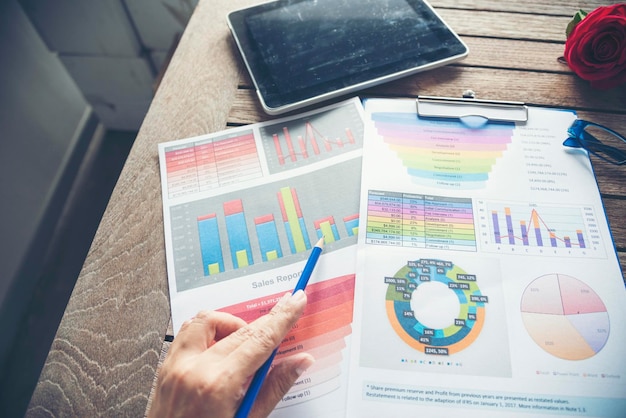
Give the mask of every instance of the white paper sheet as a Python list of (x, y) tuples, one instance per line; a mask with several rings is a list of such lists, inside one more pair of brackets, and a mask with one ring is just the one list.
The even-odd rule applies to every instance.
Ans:
[(515, 416), (624, 416), (626, 409), (626, 364), (623, 353), (626, 342), (626, 291), (594, 176), (586, 152), (561, 146), (575, 113), (530, 107), (527, 124), (496, 124), (474, 131), (455, 121), (418, 120), (414, 100), (375, 99), (366, 101), (366, 137), (364, 146), (352, 349), (350, 363), (348, 417), (469, 416), (492, 417)]
[(299, 379), (274, 412), (275, 417), (293, 417), (344, 416), (347, 382), (347, 355), (351, 337), (351, 330), (363, 132), (362, 106), (358, 98), (305, 114), (232, 129), (218, 133), (160, 144), (159, 153), (161, 168), (167, 264), (173, 324), (175, 333), (184, 321), (202, 310), (224, 310), (251, 321), (270, 310), (280, 296), (294, 287), (313, 246), (323, 233), (325, 237), (325, 247), (307, 288), (308, 305), (298, 324), (286, 337), (275, 359), (306, 350), (316, 358), (315, 364)]

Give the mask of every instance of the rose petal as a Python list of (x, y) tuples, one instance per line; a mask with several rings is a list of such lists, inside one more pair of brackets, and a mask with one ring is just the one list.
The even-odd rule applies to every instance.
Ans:
[(598, 88), (608, 88), (626, 82), (626, 3), (609, 6), (600, 7), (592, 11), (579, 23), (575, 26), (567, 39), (564, 52), (564, 56), (570, 67), (581, 78), (591, 81), (592, 86)]

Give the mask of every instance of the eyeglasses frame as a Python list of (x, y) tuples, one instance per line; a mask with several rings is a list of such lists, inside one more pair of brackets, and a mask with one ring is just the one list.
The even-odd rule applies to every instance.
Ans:
[[(626, 138), (620, 134), (613, 130), (597, 123), (581, 119), (576, 119), (568, 129), (568, 137), (563, 143), (565, 146), (584, 149), (595, 156), (611, 164), (618, 165), (622, 165), (626, 164), (626, 150), (623, 151), (613, 146), (605, 144), (584, 129), (588, 126), (593, 126), (603, 130), (615, 136), (621, 140), (626, 144)], [(612, 159), (603, 156), (608, 154)]]

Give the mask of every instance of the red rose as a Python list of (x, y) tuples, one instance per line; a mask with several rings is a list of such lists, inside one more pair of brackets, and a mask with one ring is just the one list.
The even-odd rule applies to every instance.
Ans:
[(587, 14), (573, 29), (566, 40), (564, 56), (570, 68), (580, 77), (591, 82), (592, 87), (606, 89), (617, 86), (626, 81), (626, 2), (610, 6), (600, 7)]

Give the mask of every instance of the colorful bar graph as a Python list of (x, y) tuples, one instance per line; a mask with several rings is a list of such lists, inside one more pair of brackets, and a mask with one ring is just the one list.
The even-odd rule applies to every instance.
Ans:
[(555, 233), (550, 231), (549, 234), (550, 243), (552, 247), (557, 247), (557, 239)]
[[(501, 224), (498, 210), (491, 210), (491, 224), (493, 234), (492, 238), (494, 243), (501, 244), (504, 238), (511, 245), (558, 248), (586, 248), (583, 230), (578, 227), (584, 223), (578, 209), (561, 210), (556, 208), (535, 209), (537, 208), (523, 209), (517, 206), (513, 209), (509, 206), (502, 206), (499, 210), (504, 212), (507, 235), (501, 236)], [(530, 211), (528, 219), (520, 217), (523, 210)], [(549, 213), (547, 221), (541, 212)], [(575, 241), (573, 243), (571, 234), (575, 234)], [(559, 225), (555, 229), (552, 225)]]
[(272, 140), (278, 161), (279, 165), (284, 165), (287, 160), (285, 156), (286, 154), (291, 162), (295, 162), (299, 159), (308, 159), (311, 155), (318, 156), (321, 152), (318, 142), (320, 139), (326, 152), (332, 152), (334, 146), (337, 148), (343, 148), (346, 144), (355, 145), (356, 141), (351, 129), (345, 128), (346, 141), (338, 137), (331, 139), (317, 130), (310, 121), (304, 124), (304, 135), (297, 135), (297, 147), (290, 130), (287, 126), (282, 128), (282, 137), (285, 141), (281, 141), (281, 137), (279, 133), (272, 133)]
[(283, 165), (285, 162), (285, 158), (282, 152), (282, 149), (280, 144), (280, 140), (278, 134), (273, 134), (272, 136), (274, 145), (275, 147), (276, 154), (280, 165)]
[(223, 205), (227, 232), (228, 234), (231, 256), (234, 268), (239, 268), (248, 266), (253, 264), (252, 251), (241, 199), (225, 202)]
[(359, 220), (359, 216), (360, 215), (357, 214), (349, 216), (343, 218), (343, 220), (348, 236), (356, 236), (358, 233)]
[(514, 232), (513, 225), (510, 208), (506, 207), (508, 208), (505, 208), (505, 217), (507, 229), (507, 235), (509, 240), (509, 244), (514, 245), (515, 243), (515, 236)]
[(340, 239), (339, 233), (336, 225), (333, 216), (328, 216), (327, 218), (321, 219), (314, 222), (314, 226), (317, 234), (318, 239), (323, 236), (325, 238), (325, 242), (329, 243), (337, 241)]
[(521, 221), (520, 224), (520, 226), (522, 234), (522, 239), (523, 245), (528, 246), (529, 244), (528, 235), (528, 231), (527, 226), (525, 221)]
[(279, 258), (283, 256), (275, 221), (273, 213), (265, 216), (258, 217), (254, 219), (257, 235), (259, 242), (262, 259), (264, 262)]
[[(346, 230), (341, 230), (333, 215), (323, 215), (326, 208), (318, 207), (311, 208), (311, 199), (307, 197), (305, 201), (315, 219), (305, 219), (296, 188), (286, 186), (267, 190), (269, 196), (274, 193), (278, 200), (273, 204), (266, 201), (257, 205), (259, 197), (235, 199), (227, 199), (219, 205), (223, 208), (216, 213), (202, 214), (194, 218), (198, 232), (199, 248), (203, 276), (209, 276), (283, 258), (287, 255), (299, 254), (311, 249), (311, 237), (317, 236), (316, 240), (324, 236), (327, 244), (340, 241), (344, 238), (356, 235), (358, 231), (359, 215), (342, 216)], [(267, 212), (268, 207), (279, 207), (277, 213)], [(177, 230), (183, 231), (180, 225)]]
[(288, 150), (288, 152), (292, 162), (298, 161), (297, 160), (296, 155), (289, 130), (287, 128), (283, 128), (283, 132)]
[(202, 262), (205, 276), (219, 273), (224, 271), (224, 263), (218, 227), (216, 214), (214, 213), (198, 217), (197, 221), (200, 243)]
[(311, 246), (306, 227), (295, 189), (288, 187), (283, 187), (277, 195), (282, 215), (286, 230), (291, 252), (293, 254), (305, 251), (311, 248)]
[(531, 215), (531, 222), (533, 226), (535, 233), (537, 246), (543, 246), (543, 241), (541, 235), (541, 231), (539, 217), (537, 212), (533, 208)]
[(348, 138), (348, 142), (351, 144), (355, 144), (356, 142), (354, 136), (351, 131), (350, 128), (346, 128), (346, 137)]
[(582, 230), (578, 229), (577, 231), (576, 229), (577, 240), (578, 238), (579, 245), (581, 248), (585, 248), (585, 243), (584, 236)]
[(496, 243), (501, 243), (501, 233), (499, 227), (499, 222), (498, 215), (497, 211), (492, 211), (492, 223), (494, 227), (494, 238)]

